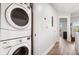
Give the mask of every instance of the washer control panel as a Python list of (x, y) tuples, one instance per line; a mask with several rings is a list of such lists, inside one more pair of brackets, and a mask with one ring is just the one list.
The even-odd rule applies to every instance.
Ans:
[(29, 35), (28, 37), (24, 38), (21, 38), (12, 40), (4, 41), (0, 42), (0, 46), (5, 49), (7, 48), (11, 48), (13, 46), (23, 43), (27, 43), (27, 45), (30, 40), (31, 39)]
[(4, 41), (3, 43), (2, 41), (2, 46), (4, 49), (8, 48), (12, 47), (11, 46), (10, 42), (6, 41)]

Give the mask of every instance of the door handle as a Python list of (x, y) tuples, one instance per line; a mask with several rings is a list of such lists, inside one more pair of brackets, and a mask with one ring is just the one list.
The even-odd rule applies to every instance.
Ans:
[(35, 35), (36, 37), (36, 32)]

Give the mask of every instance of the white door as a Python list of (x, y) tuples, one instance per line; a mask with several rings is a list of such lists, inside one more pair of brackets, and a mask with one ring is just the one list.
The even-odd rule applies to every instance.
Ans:
[[(49, 5), (48, 4), (35, 4), (33, 5), (33, 11), (34, 13), (33, 13), (33, 16), (34, 18), (33, 18), (33, 25), (34, 26), (33, 29), (34, 31), (33, 31), (34, 33), (33, 33), (33, 37), (34, 37), (34, 54), (38, 55), (37, 54), (42, 54), (48, 52), (46, 51), (49, 48), (49, 46), (52, 42), (51, 41), (52, 40), (51, 37), (52, 37), (52, 26), (53, 24), (51, 24), (52, 22), (51, 22), (51, 19), (52, 19), (52, 13), (51, 12), (49, 12), (50, 11), (50, 9), (48, 9), (47, 7), (49, 7)], [(44, 7), (46, 8), (44, 9)], [(46, 10), (46, 11), (45, 10)], [(47, 10), (48, 10), (48, 11)]]

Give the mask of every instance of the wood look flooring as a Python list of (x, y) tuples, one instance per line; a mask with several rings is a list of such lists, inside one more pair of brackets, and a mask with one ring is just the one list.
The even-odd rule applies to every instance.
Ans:
[(72, 42), (65, 41), (64, 39), (60, 38), (59, 42), (56, 42), (54, 46), (51, 50), (52, 51), (49, 51), (48, 55), (76, 55), (75, 48), (75, 42), (72, 43)]

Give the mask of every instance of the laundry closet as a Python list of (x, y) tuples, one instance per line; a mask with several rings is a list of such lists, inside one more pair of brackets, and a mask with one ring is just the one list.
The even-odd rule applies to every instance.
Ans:
[(32, 21), (31, 16), (31, 8), (30, 3), (0, 3), (0, 13), (1, 11), (0, 16), (0, 54), (3, 55), (31, 55), (31, 19)]

